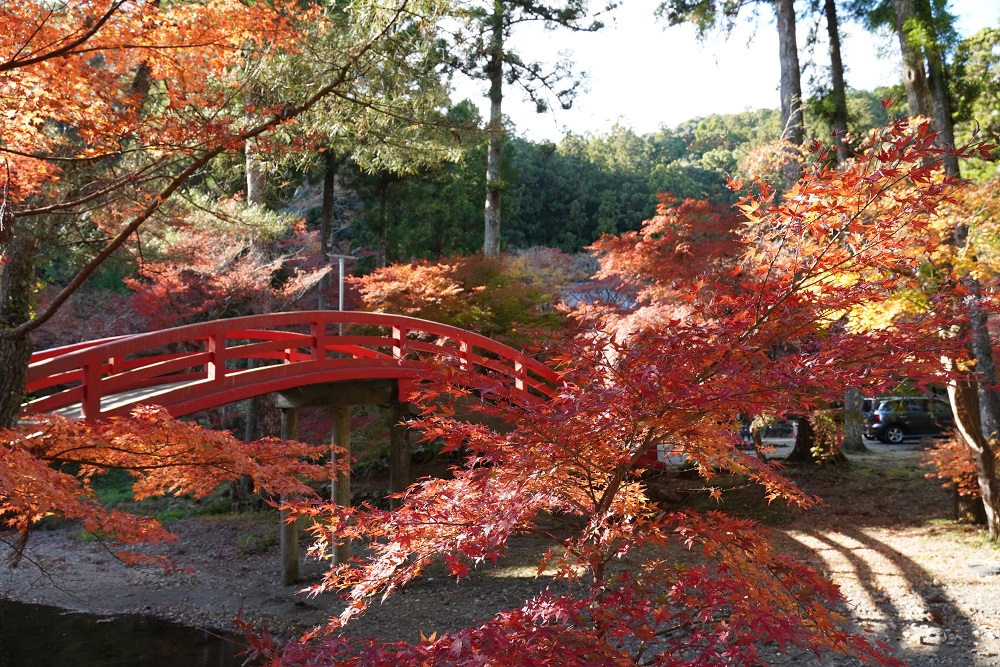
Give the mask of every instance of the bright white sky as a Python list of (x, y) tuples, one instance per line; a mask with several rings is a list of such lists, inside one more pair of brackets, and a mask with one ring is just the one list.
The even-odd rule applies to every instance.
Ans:
[[(598, 33), (572, 33), (568, 31), (545, 31), (534, 25), (524, 25), (514, 39), (524, 58), (554, 60), (560, 52), (568, 52), (578, 70), (587, 72), (587, 90), (579, 95), (571, 111), (557, 109), (545, 114), (536, 114), (533, 105), (523, 102), (520, 92), (510, 87), (505, 92), (504, 113), (513, 119), (518, 132), (532, 140), (558, 140), (566, 133), (604, 133), (618, 122), (641, 134), (655, 131), (661, 125), (672, 127), (686, 120), (714, 113), (736, 113), (746, 109), (777, 108), (779, 72), (777, 39), (772, 9), (762, 5), (756, 27), (751, 20), (742, 21), (728, 39), (711, 35), (705, 43), (697, 42), (692, 26), (667, 27), (664, 22), (655, 21), (653, 13), (660, 0), (624, 0)], [(868, 90), (900, 80), (897, 47), (891, 35), (882, 39), (848, 23), (842, 45), (849, 87)], [(1000, 0), (952, 0), (951, 9), (958, 18), (958, 33), (965, 37), (982, 28), (997, 25), (1000, 18)], [(488, 116), (483, 85), (467, 82), (456, 86), (455, 100), (467, 97), (480, 104), (484, 117)], [(799, 20), (800, 65), (805, 61), (801, 53), (811, 26)], [(822, 66), (828, 63), (825, 44), (817, 47), (815, 58)], [(818, 26), (825, 35), (825, 22)]]

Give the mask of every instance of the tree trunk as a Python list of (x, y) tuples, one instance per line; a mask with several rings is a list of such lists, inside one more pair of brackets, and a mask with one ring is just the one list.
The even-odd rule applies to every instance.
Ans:
[[(931, 99), (933, 115), (932, 119), (934, 128), (939, 134), (939, 141), (949, 147), (953, 147), (955, 143), (953, 112), (947, 77), (947, 71), (938, 41), (935, 36), (934, 46), (926, 50), (926, 55), (929, 93)], [(946, 173), (950, 176), (959, 176), (959, 165), (957, 157), (953, 155), (945, 155), (942, 160)], [(927, 16), (925, 23), (932, 26), (931, 17)]]
[[(383, 268), (387, 265), (388, 257), (388, 218), (389, 188), (393, 180), (386, 171), (382, 177), (380, 182), (379, 197), (379, 218), (378, 245), (376, 261), (377, 268)], [(394, 256), (398, 255), (398, 251), (394, 251)]]
[(501, 203), (502, 185), (500, 171), (503, 134), (502, 111), (503, 59), (504, 39), (503, 28), (504, 8), (502, 0), (494, 0), (491, 30), (490, 51), (486, 71), (489, 82), (490, 116), (488, 130), (484, 243), (483, 252), (485, 256), (496, 256), (500, 254)]
[[(1000, 541), (1000, 481), (997, 477), (997, 459), (992, 443), (1000, 437), (1000, 394), (997, 390), (998, 375), (988, 328), (988, 314), (982, 306), (982, 287), (975, 278), (968, 276), (961, 281), (969, 289), (960, 307), (964, 308), (969, 322), (969, 352), (975, 363), (975, 373), (949, 384), (949, 396), (958, 432), (973, 452), (977, 469), (977, 477), (991, 541)], [(909, 37), (910, 29), (920, 24), (927, 30), (933, 30), (932, 9), (928, 3), (922, 1), (918, 15), (916, 0), (894, 0), (896, 26), (903, 58), (904, 80), (911, 114), (932, 116), (935, 128), (946, 143), (954, 144), (954, 125), (943, 60), (936, 35), (932, 35), (930, 48), (923, 49)], [(953, 233), (953, 243), (961, 249), (967, 241), (967, 224), (958, 224)], [(959, 174), (957, 159), (944, 161), (947, 174), (955, 176)]]
[(3, 225), (9, 225), (0, 256), (0, 336), (0, 402), (0, 427), (11, 427), (17, 422), (24, 393), (28, 365), (33, 348), (30, 334), (10, 335), (9, 330), (29, 320), (31, 315), (31, 296), (33, 292), (36, 260), (39, 247), (38, 241), (32, 234), (15, 234), (13, 219), (0, 220)]
[(981, 296), (977, 289), (967, 296), (965, 301), (971, 333), (969, 345), (971, 355), (976, 361), (975, 375), (964, 381), (952, 383), (949, 387), (949, 396), (951, 400), (957, 428), (973, 452), (976, 462), (978, 482), (985, 510), (990, 540), (1000, 541), (1000, 488), (995, 451), (992, 445), (1000, 436), (1000, 394), (997, 390), (997, 372), (987, 325), (987, 315), (980, 302)]
[[(333, 233), (335, 221), (335, 185), (338, 163), (332, 149), (328, 149), (324, 156), (324, 164), (321, 217), (320, 222), (320, 248), (323, 265), (328, 265), (332, 262), (333, 246)], [(321, 278), (317, 291), (317, 308), (322, 311), (329, 307), (327, 302), (326, 295), (329, 289), (330, 275), (326, 274)]]
[(809, 420), (808, 417), (802, 416), (797, 419), (797, 427), (792, 451), (786, 459), (786, 463), (812, 463), (816, 461), (813, 453), (815, 446), (815, 433)]
[[(249, 442), (268, 436), (277, 437), (280, 433), (280, 417), (273, 394), (266, 394), (252, 397), (248, 401), (246, 423), (245, 440)], [(247, 203), (263, 207), (267, 204), (264, 199), (266, 180), (266, 172), (262, 166), (262, 162), (256, 153), (252, 144), (248, 142), (246, 146)], [(250, 359), (250, 369), (262, 364), (255, 363), (256, 359)]]
[(261, 163), (253, 143), (249, 141), (245, 145), (246, 190), (246, 199), (248, 204), (264, 205), (264, 191), (266, 180), (266, 173), (261, 167)]
[(839, 22), (836, 12), (836, 0), (825, 0), (825, 11), (829, 43), (829, 51), (831, 63), (832, 95), (834, 106), (832, 121), (835, 137), (834, 142), (838, 164), (842, 164), (849, 158), (849, 152), (846, 140), (848, 129), (847, 124), (848, 118), (846, 96), (846, 86), (840, 41)]
[[(804, 128), (802, 111), (801, 78), (796, 37), (794, 4), (793, 0), (775, 0), (775, 8), (779, 40), (781, 121), (782, 125), (782, 138), (799, 147), (804, 141)], [(783, 167), (783, 172), (786, 188), (790, 188), (801, 176), (801, 162), (796, 158)]]
[(903, 81), (906, 92), (910, 115), (931, 116), (932, 108), (923, 55), (918, 45), (908, 36), (916, 18), (915, 0), (893, 0), (895, 16), (895, 25), (902, 57)]
[(844, 403), (844, 435), (841, 445), (841, 450), (847, 453), (863, 453), (869, 451), (863, 440), (863, 424), (862, 411), (864, 397), (858, 389), (849, 389), (845, 392)]
[[(934, 106), (933, 127), (939, 134), (939, 141), (948, 147), (953, 147), (955, 143), (954, 125), (951, 101), (946, 78), (946, 70), (939, 58), (929, 60), (929, 79)], [(946, 154), (941, 158), (947, 175), (957, 177), (960, 173), (958, 159), (955, 155)]]
[(803, 416), (798, 419), (798, 428), (792, 452), (785, 458), (786, 463), (809, 463), (816, 464), (821, 463), (826, 464), (847, 462), (847, 458), (840, 450), (834, 448), (834, 443), (828, 442), (820, 442), (816, 429), (813, 424), (811, 416)]
[(762, 436), (762, 430), (764, 426), (764, 420), (758, 417), (751, 422), (750, 429), (750, 436), (757, 458), (763, 462), (767, 462), (767, 456), (765, 452), (765, 447)]
[(987, 517), (984, 503), (980, 495), (969, 495), (960, 493), (957, 486), (952, 489), (953, 495), (953, 519), (958, 522), (962, 523), (977, 524), (983, 525), (987, 524)]

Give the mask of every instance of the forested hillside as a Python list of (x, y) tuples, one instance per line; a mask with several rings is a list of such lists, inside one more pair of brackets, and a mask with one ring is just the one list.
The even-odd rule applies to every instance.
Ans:
[[(634, 230), (655, 213), (658, 193), (733, 205), (739, 195), (727, 186), (728, 180), (762, 176), (754, 171), (753, 150), (781, 137), (776, 109), (700, 118), (650, 135), (640, 135), (618, 125), (599, 135), (567, 135), (557, 144), (532, 142), (518, 136), (517, 128), (508, 126), (504, 163), (504, 247), (510, 250), (542, 245), (576, 253), (605, 234)], [(471, 131), (463, 140), (465, 147), (460, 159), (402, 174), (383, 171), (368, 173), (347, 157), (338, 165), (334, 207), (337, 222), (333, 239), (340, 252), (360, 256), (359, 270), (379, 262), (400, 262), (475, 253), (482, 245), (480, 192), (485, 188), (481, 166), (485, 156), (481, 135)], [(271, 180), (263, 198), (277, 216), (269, 233), (291, 234), (297, 218), (305, 221), (305, 230), (319, 232), (323, 210), (323, 185), (314, 173), (287, 169)], [(901, 91), (883, 90), (851, 93), (853, 136), (860, 137), (887, 119), (879, 101)], [(243, 198), (246, 183), (238, 176), (239, 164), (220, 163), (218, 173), (205, 175), (214, 196)], [(91, 285), (95, 289), (123, 290), (122, 277), (135, 277), (136, 262), (121, 259), (104, 266)], [(57, 285), (72, 266), (72, 256), (52, 256), (45, 273)], [(477, 121), (473, 106), (462, 102), (452, 113), (466, 126)], [(146, 261), (169, 257), (169, 250), (152, 244), (143, 256)], [(811, 137), (828, 137), (831, 129), (820, 120), (810, 127)], [(894, 116), (905, 115), (905, 103), (892, 108)]]
[[(696, 119), (647, 135), (638, 135), (627, 127), (615, 126), (600, 135), (567, 135), (557, 143), (534, 143), (518, 136), (518, 128), (508, 125), (502, 166), (503, 182), (504, 247), (510, 249), (545, 246), (576, 253), (603, 235), (636, 229), (655, 212), (658, 193), (668, 193), (680, 199), (706, 199), (719, 204), (733, 204), (739, 195), (726, 186), (729, 179), (754, 177), (753, 149), (781, 138), (778, 110), (761, 110)], [(486, 157), (482, 141), (473, 134), (465, 139), (467, 149), (458, 163), (447, 162), (403, 176), (382, 172), (370, 176), (353, 164), (339, 170), (343, 191), (342, 216), (349, 225), (350, 246), (363, 253), (377, 250), (379, 232), (385, 224), (387, 262), (474, 253), (482, 246), (480, 194), (485, 187), (481, 166)], [(902, 89), (850, 93), (851, 135), (860, 138), (886, 121), (880, 100), (901, 95)], [(302, 187), (286, 189), (278, 205), (305, 212), (309, 220), (319, 220), (318, 197), (314, 197), (312, 209)], [(807, 125), (810, 136), (827, 140), (832, 134), (830, 124), (814, 114)], [(474, 107), (466, 101), (454, 109), (451, 115), (476, 123)], [(893, 107), (893, 116), (906, 115), (905, 102)]]

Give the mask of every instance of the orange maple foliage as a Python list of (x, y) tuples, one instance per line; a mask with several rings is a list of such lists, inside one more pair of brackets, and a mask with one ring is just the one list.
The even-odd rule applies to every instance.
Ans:
[(365, 276), (349, 278), (348, 283), (356, 286), (366, 310), (403, 314), (462, 327), (515, 345), (531, 340), (537, 330), (555, 331), (565, 319), (552, 308), (561, 300), (560, 291), (574, 274), (569, 257), (557, 250), (536, 250), (498, 257), (456, 257), (434, 263), (423, 261), (388, 266)]
[[(234, 0), (209, 0), (205, 2), (138, 3), (106, 0), (94, 3), (6, 3), (0, 11), (0, 97), (3, 101), (0, 131), (4, 139), (1, 179), (8, 204), (20, 208), (28, 198), (59, 177), (63, 167), (74, 159), (94, 161), (143, 152), (155, 152), (159, 160), (167, 160), (194, 147), (226, 138), (238, 149), (231, 115), (206, 116), (204, 111), (219, 107), (231, 93), (207, 83), (229, 79), (234, 66), (248, 50), (263, 49), (270, 43), (294, 44), (298, 32), (289, 17), (301, 14), (293, 2), (245, 3)], [(120, 176), (140, 187), (148, 174), (148, 166), (137, 172), (124, 171)], [(97, 198), (101, 192), (87, 192), (77, 197)], [(120, 187), (120, 183), (108, 183), (105, 187)]]
[[(933, 468), (931, 472), (926, 473), (925, 477), (940, 479), (943, 487), (956, 489), (960, 495), (972, 498), (981, 498), (976, 463), (973, 453), (964, 441), (954, 438), (947, 438), (920, 454), (923, 465)], [(995, 452), (1000, 455), (1000, 447), (994, 445)]]
[[(134, 479), (132, 490), (137, 501), (151, 496), (188, 494), (199, 499), (215, 491), (220, 484), (244, 476), (251, 480), (257, 492), (269, 494), (313, 494), (304, 480), (328, 477), (330, 466), (312, 463), (329, 451), (327, 447), (268, 438), (245, 444), (226, 432), (209, 430), (192, 423), (174, 420), (160, 408), (138, 407), (128, 418), (114, 418), (96, 425), (51, 415), (0, 432), (0, 524), (4, 533), (14, 533), (26, 538), (31, 529), (45, 518), (56, 516), (79, 523), (84, 529), (110, 542), (125, 545), (160, 541), (173, 538), (155, 519), (106, 508), (96, 500), (91, 484), (108, 470), (126, 470)], [(123, 550), (117, 554), (130, 563), (146, 558)]]
[(434, 321), (447, 322), (462, 312), (464, 303), (468, 296), (456, 276), (457, 265), (439, 262), (416, 261), (410, 264), (394, 264), (364, 276), (348, 278), (349, 283), (357, 287), (366, 306), (377, 312), (389, 312), (418, 317)]
[[(128, 278), (124, 281), (133, 293), (129, 305), (142, 320), (147, 331), (220, 318), (288, 310), (326, 275), (330, 269), (315, 267), (319, 256), (316, 235), (299, 226), (282, 244), (291, 251), (270, 256), (260, 245), (241, 235), (218, 230), (180, 230), (174, 234), (169, 246), (161, 251), (164, 259), (140, 262), (137, 278)], [(297, 251), (311, 245), (311, 253)]]

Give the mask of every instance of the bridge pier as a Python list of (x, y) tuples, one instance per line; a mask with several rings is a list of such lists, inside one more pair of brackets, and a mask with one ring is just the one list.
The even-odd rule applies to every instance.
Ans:
[[(331, 406), (331, 414), (333, 426), (332, 440), (333, 444), (343, 449), (342, 458), (346, 458), (349, 467), (351, 456), (350, 427), (350, 406), (346, 405)], [(341, 506), (351, 506), (350, 474), (349, 470), (334, 472), (331, 476), (331, 501)], [(333, 557), (335, 564), (347, 564), (350, 559), (350, 540), (336, 541)], [(338, 460), (338, 454), (331, 450), (331, 467), (335, 467)]]
[[(281, 555), (281, 585), (288, 586), (295, 584), (299, 579), (299, 534), (297, 522), (288, 522), (288, 512), (283, 509), (280, 513), (279, 539)], [(280, 409), (281, 421), (281, 428), (280, 435), (283, 440), (296, 440), (298, 436), (298, 408), (288, 408), (284, 407)], [(284, 494), (281, 498), (282, 503), (289, 499)]]
[[(391, 408), (393, 424), (390, 433), (390, 494), (404, 492), (411, 482), (411, 448), (408, 441), (406, 421), (410, 413), (410, 404), (400, 401), (397, 380), (362, 380), (302, 386), (278, 393), (276, 403), (282, 414), (282, 438), (295, 439), (298, 434), (298, 411), (301, 407), (316, 406), (327, 406), (330, 411), (332, 426), (332, 443), (345, 450), (344, 455), (350, 460), (351, 441), (350, 434), (350, 408), (355, 405), (377, 405)], [(298, 527), (282, 522), (281, 541), (282, 583), (289, 586), (299, 579)], [(351, 501), (350, 471), (331, 474), (331, 502), (348, 507)], [(350, 542), (345, 541), (336, 543), (333, 555), (334, 564), (348, 563), (350, 559)], [(331, 467), (335, 466), (338, 455), (331, 450)], [(398, 500), (390, 500), (392, 508), (398, 507)]]
[[(391, 495), (401, 493), (406, 490), (412, 481), (411, 465), (412, 455), (411, 447), (408, 438), (408, 427), (407, 423), (410, 413), (411, 404), (397, 400), (391, 405), (392, 415), (392, 424), (390, 434), (389, 479), (389, 491)], [(390, 509), (396, 509), (400, 503), (399, 498), (389, 498)]]

